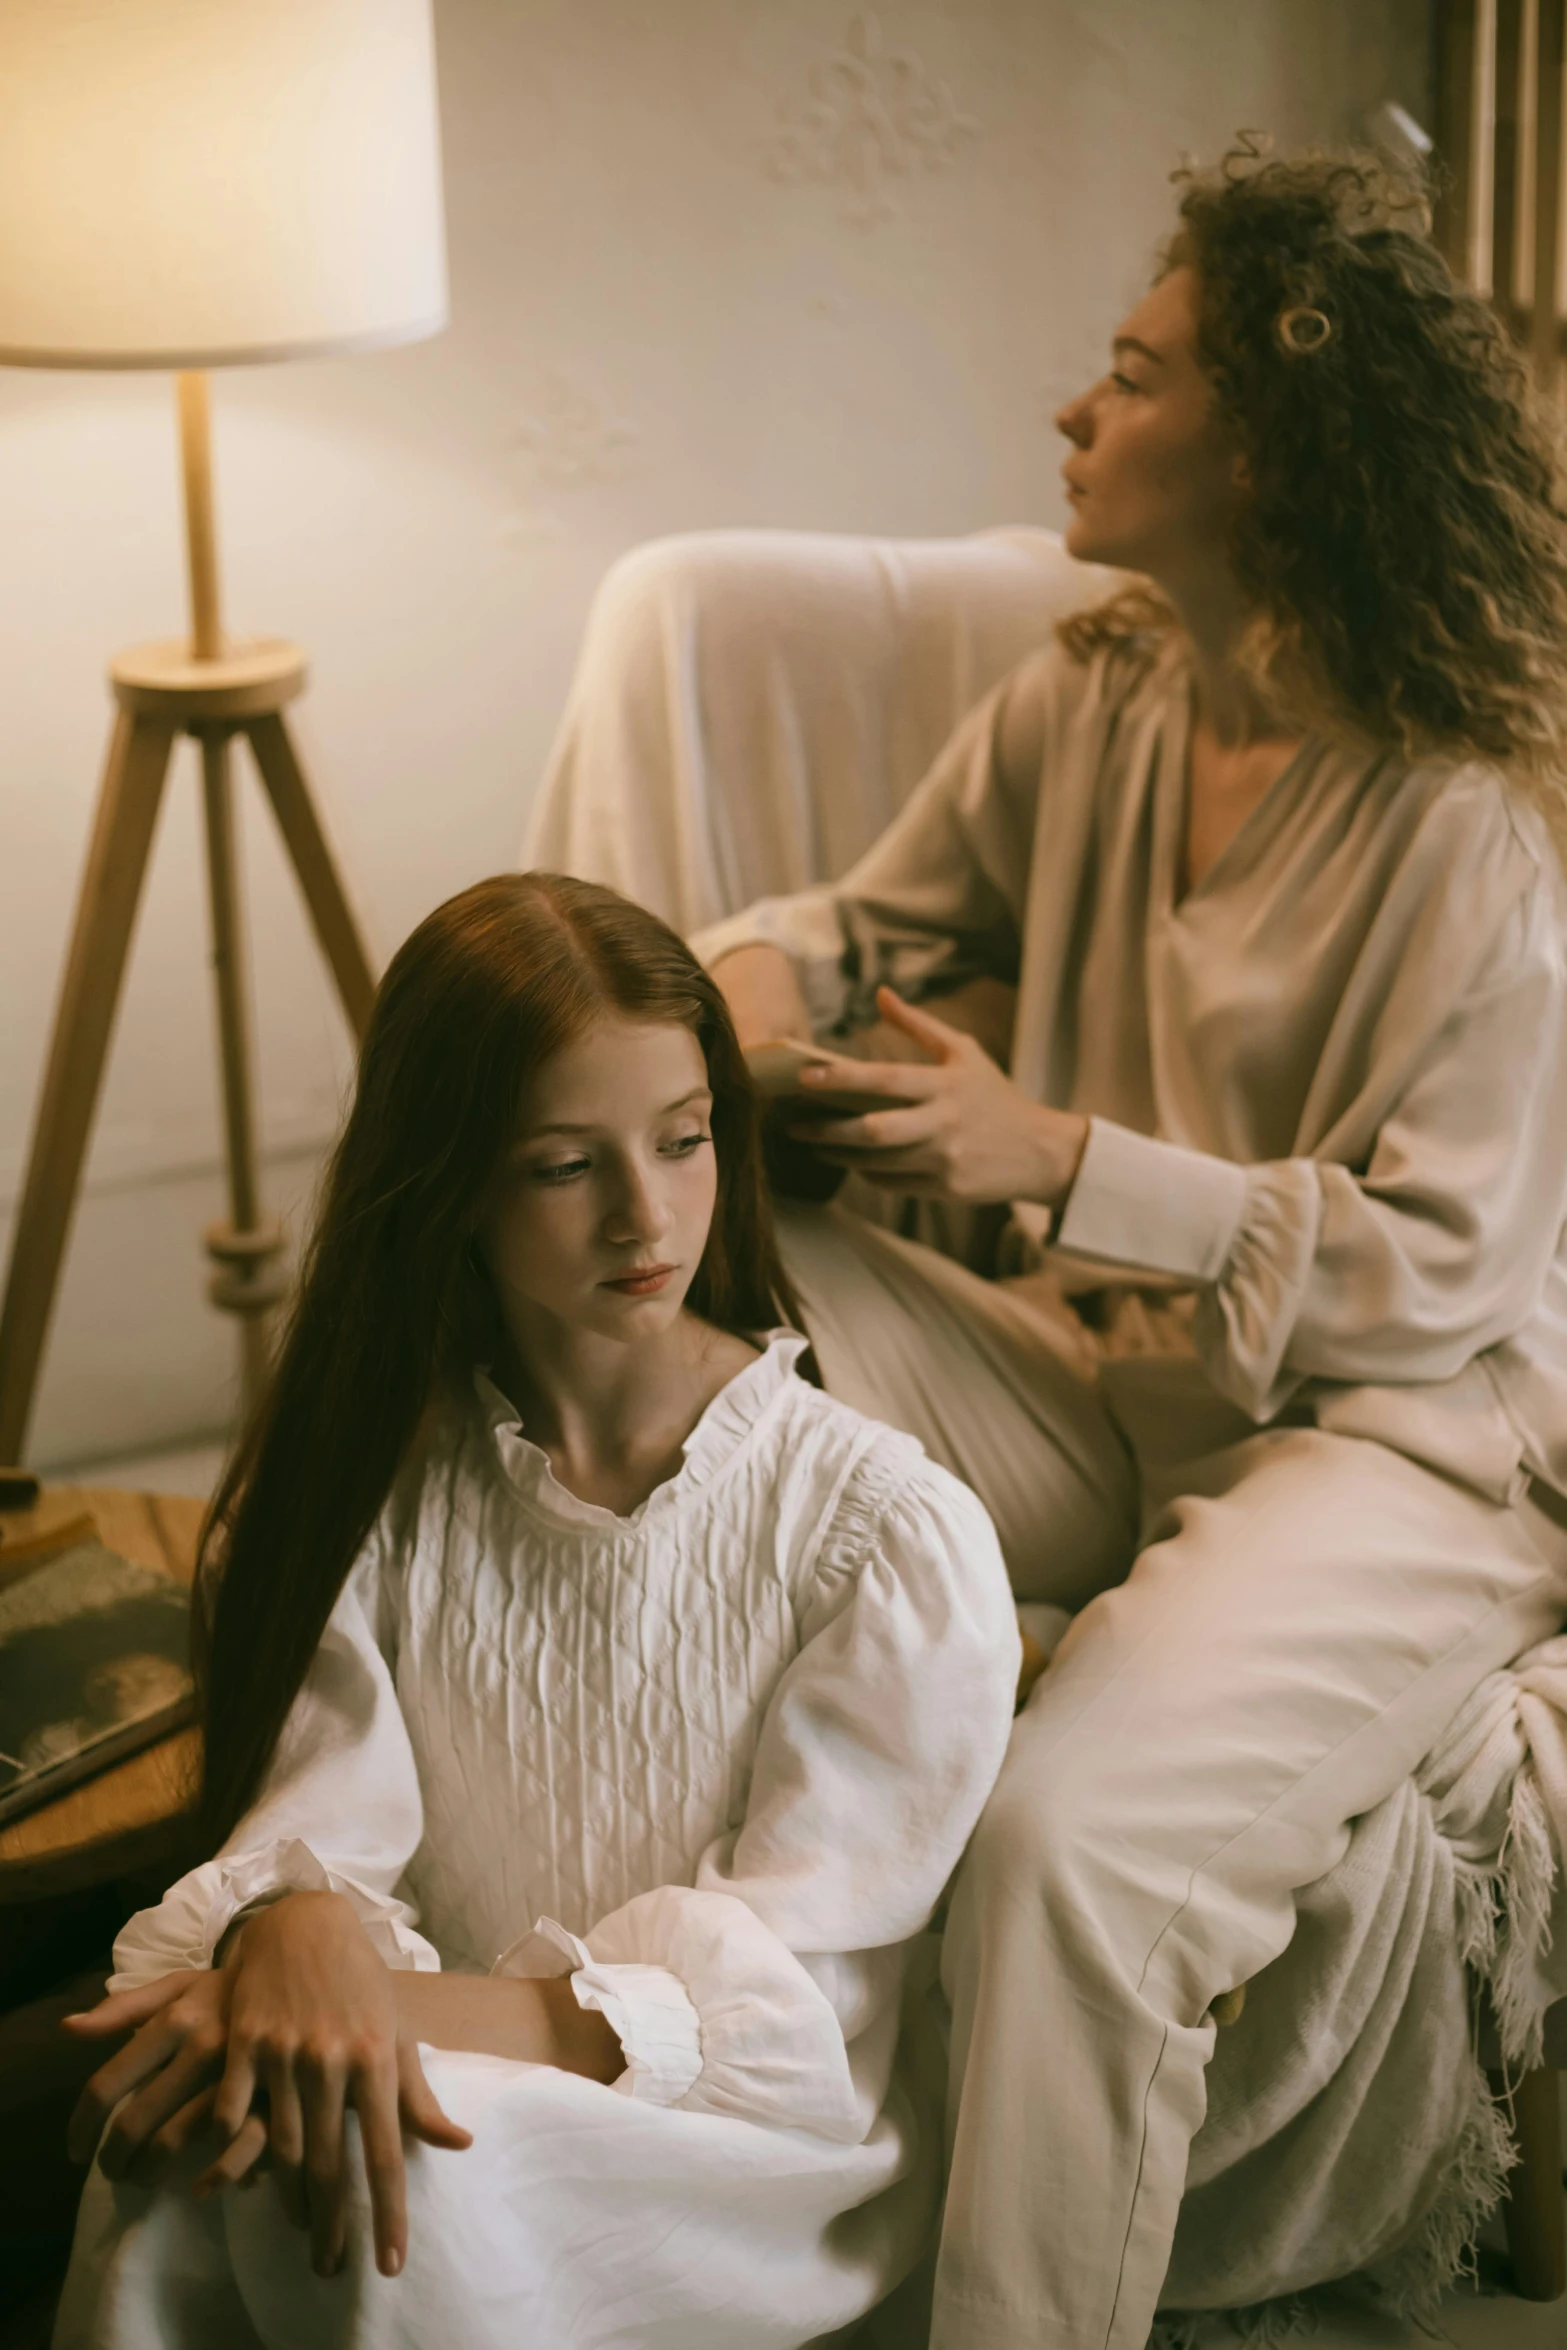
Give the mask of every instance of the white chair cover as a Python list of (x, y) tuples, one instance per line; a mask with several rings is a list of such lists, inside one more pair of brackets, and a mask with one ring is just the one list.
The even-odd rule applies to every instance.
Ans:
[(836, 877), (879, 835), (967, 709), (1046, 636), (1060, 615), (1105, 593), (1114, 575), (1074, 562), (1047, 530), (1007, 527), (953, 540), (892, 540), (770, 530), (711, 531), (657, 541), (618, 560), (594, 597), (571, 692), (523, 846), (523, 864), (604, 882), (641, 901), (688, 935), (754, 901)]

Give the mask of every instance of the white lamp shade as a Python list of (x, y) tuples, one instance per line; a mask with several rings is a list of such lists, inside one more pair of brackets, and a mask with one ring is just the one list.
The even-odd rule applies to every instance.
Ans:
[(358, 349), (428, 336), (446, 322), (446, 281), (430, 0), (0, 0), (0, 363), (61, 367), (197, 367)]

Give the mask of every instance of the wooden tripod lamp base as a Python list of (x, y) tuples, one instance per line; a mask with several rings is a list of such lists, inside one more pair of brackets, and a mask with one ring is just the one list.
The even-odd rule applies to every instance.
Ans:
[(371, 962), (282, 713), (306, 682), (306, 662), (298, 646), (264, 639), (200, 658), (184, 640), (138, 647), (115, 659), (109, 675), (118, 706), (36, 1120), (0, 1323), (0, 1462), (20, 1457), (173, 745), (180, 733), (194, 736), (200, 748), (229, 1181), (230, 1216), (205, 1235), (214, 1266), (208, 1294), (241, 1321), (243, 1390), (247, 1409), (259, 1392), (266, 1366), (266, 1317), (283, 1296), (282, 1230), (259, 1209), (242, 921), (236, 862), (229, 746), (241, 735), (249, 744), (351, 1027), (362, 1036), (376, 987)]

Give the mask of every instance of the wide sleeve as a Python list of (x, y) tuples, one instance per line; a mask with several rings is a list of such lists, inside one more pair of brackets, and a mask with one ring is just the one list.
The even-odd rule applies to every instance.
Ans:
[(240, 1912), (292, 1891), (331, 1890), (348, 1898), (388, 1966), (435, 1971), (441, 1962), (431, 1945), (414, 1930), (414, 1913), (393, 1892), (421, 1837), (422, 1809), (416, 1765), (379, 1633), (386, 1634), (385, 1560), (378, 1532), (348, 1577), (287, 1722), (259, 1798), (215, 1857), (177, 1880), (157, 1906), (135, 1913), (116, 1940), (111, 1990), (129, 1989), (177, 1968), (208, 1968), (227, 1928)]
[(822, 1549), (802, 1622), (802, 1647), (783, 1674), (761, 1724), (745, 1819), (703, 1854), (693, 1887), (669, 1886), (638, 1896), (578, 1939), (547, 1920), (497, 1963), (500, 1972), (572, 1973), (579, 2002), (603, 2010), (620, 2036), (628, 2064), (616, 2087), (628, 2096), (860, 2142), (885, 2100), (910, 1944), (928, 1923), (999, 1770), (1009, 1732), (1019, 1660), (1017, 1624), (995, 1533), (979, 1501), (905, 1438), (880, 1430), (845, 1486)]
[[(1385, 1095), (1363, 1163), (1337, 1158), (1331, 1136), (1318, 1154), (1245, 1166), (1095, 1120), (1055, 1238), (1071, 1254), (1166, 1274), (1200, 1289), (1194, 1332), (1200, 1357), (1215, 1385), (1256, 1418), (1269, 1418), (1308, 1377), (1348, 1383), (1439, 1383), (1525, 1324), (1539, 1303), (1567, 1210), (1567, 985), (1555, 896), (1542, 887), (1516, 897), (1454, 999), (1441, 976), (1412, 957), (1365, 1048), (1363, 1095)], [(1445, 1007), (1423, 1035), (1417, 1027), (1420, 998)], [(1399, 1055), (1390, 1041), (1402, 1031), (1417, 1042)]]
[(1054, 648), (1025, 662), (967, 714), (892, 824), (842, 879), (787, 897), (770, 897), (697, 934), (692, 945), (709, 967), (744, 945), (778, 946), (794, 963), (816, 1035), (842, 1032), (875, 1019), (874, 990), (887, 983), (914, 1001), (983, 975), (1015, 984), (1042, 769), (1062, 692), (1079, 686), (1080, 672), (1065, 653)]

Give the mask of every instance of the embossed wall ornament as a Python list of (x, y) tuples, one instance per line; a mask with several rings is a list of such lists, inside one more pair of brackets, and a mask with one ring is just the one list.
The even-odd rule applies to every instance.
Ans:
[(553, 527), (548, 493), (612, 482), (625, 471), (638, 436), (635, 426), (617, 416), (584, 385), (553, 368), (541, 374), (534, 399), (516, 415), (506, 435), (506, 447), (514, 457), (517, 483), (514, 508), (504, 525), (504, 535), (512, 538), (538, 534)]
[(777, 179), (795, 182), (811, 179), (839, 184), (845, 190), (844, 216), (865, 226), (887, 217), (895, 210), (885, 182), (919, 169), (935, 172), (950, 166), (963, 142), (979, 134), (978, 120), (960, 110), (949, 88), (912, 49), (887, 47), (878, 17), (867, 11), (854, 16), (842, 47), (809, 67), (805, 94), (784, 103), (780, 128), (768, 147), (768, 168)]

